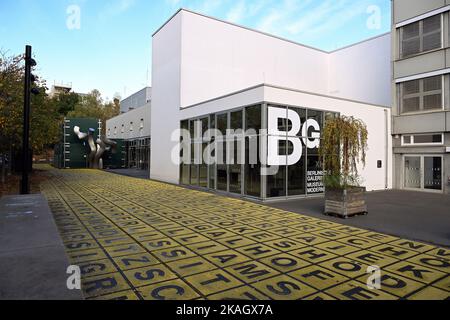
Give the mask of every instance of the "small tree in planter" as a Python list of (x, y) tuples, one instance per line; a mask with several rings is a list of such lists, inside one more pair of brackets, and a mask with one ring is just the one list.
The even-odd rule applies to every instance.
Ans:
[(325, 214), (333, 215), (337, 215), (344, 218), (360, 214), (367, 214), (367, 206), (365, 200), (365, 187), (360, 186), (357, 166), (360, 162), (365, 167), (368, 135), (367, 127), (363, 121), (352, 117), (340, 116), (327, 120), (322, 135), (323, 139), (319, 151), (320, 156), (323, 162), (325, 193)]

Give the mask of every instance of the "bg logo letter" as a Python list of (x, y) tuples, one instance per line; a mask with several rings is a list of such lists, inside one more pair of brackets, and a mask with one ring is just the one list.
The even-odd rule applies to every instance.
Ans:
[[(271, 166), (290, 165), (294, 165), (301, 159), (303, 150), (300, 138), (295, 138), (300, 131), (301, 127), (301, 122), (297, 113), (289, 109), (286, 115), (286, 109), (272, 107), (268, 107), (268, 165)], [(279, 141), (286, 141), (286, 134), (289, 136), (288, 141), (293, 144), (293, 153), (287, 156), (283, 155), (279, 155)], [(289, 132), (280, 131), (278, 125), (280, 119), (284, 120), (288, 120), (291, 122), (292, 126)]]
[[(303, 155), (302, 140), (304, 145), (309, 149), (315, 149), (320, 147), (320, 125), (315, 119), (309, 119), (302, 125), (300, 117), (296, 111), (288, 109), (286, 114), (286, 109), (272, 107), (268, 107), (268, 141), (267, 145), (268, 149), (268, 159), (267, 163), (269, 166), (294, 165), (299, 162)], [(279, 154), (279, 145), (280, 141), (286, 141), (286, 137), (293, 147), (293, 153), (287, 156)], [(280, 119), (284, 121), (290, 121), (291, 127), (289, 131), (280, 131), (278, 126)], [(301, 130), (302, 139), (297, 137)], [(309, 136), (308, 132), (311, 128), (314, 129)]]
[(81, 290), (81, 271), (79, 266), (72, 265), (67, 268), (67, 269), (66, 273), (70, 275), (68, 278), (66, 283), (69, 290)]

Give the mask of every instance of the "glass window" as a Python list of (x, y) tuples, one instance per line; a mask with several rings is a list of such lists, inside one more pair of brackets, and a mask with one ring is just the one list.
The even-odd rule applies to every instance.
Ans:
[(236, 130), (238, 129), (242, 129), (243, 127), (243, 122), (242, 124), (243, 116), (243, 112), (241, 111), (238, 111), (230, 113), (230, 129)]
[[(289, 166), (288, 169), (288, 195), (291, 196), (305, 195), (305, 189), (306, 183), (305, 179), (306, 167), (306, 149), (303, 145), (303, 156), (297, 164)], [(293, 147), (292, 143), (288, 142), (288, 151), (290, 155), (293, 151)]]
[(205, 164), (201, 164), (203, 165), (199, 165), (199, 186), (202, 187), (207, 188), (208, 186), (208, 166)]
[(230, 129), (235, 131), (234, 136), (228, 137), (228, 147), (231, 148), (227, 153), (228, 153), (230, 157), (228, 165), (229, 164), (235, 165), (242, 164), (242, 153), (244, 152), (243, 147), (243, 137), (242, 133), (243, 125), (242, 121), (243, 114), (243, 111), (233, 112), (230, 115)]
[[(278, 172), (274, 175), (267, 175), (267, 197), (271, 198), (272, 197), (282, 197), (286, 196), (286, 166), (281, 164), (278, 168)], [(287, 157), (287, 140), (279, 140), (279, 156), (286, 155)]]
[(181, 170), (181, 175), (180, 173), (181, 179), (181, 183), (187, 185), (191, 184), (190, 183), (190, 165), (183, 164), (180, 166)]
[(209, 126), (210, 129), (214, 129), (216, 128), (215, 115), (210, 115), (210, 119)]
[(228, 181), (227, 174), (227, 165), (217, 165), (217, 189), (223, 191), (227, 191), (227, 179)]
[(433, 110), (442, 109), (442, 76), (435, 76), (427, 78), (408, 81), (400, 84), (401, 108), (402, 113), (415, 112)]
[(406, 144), (411, 144), (412, 142), (411, 138), (413, 137), (409, 136), (403, 136), (403, 143)]
[(443, 162), (441, 157), (424, 157), (424, 188), (430, 190), (442, 190), (442, 162)]
[(225, 137), (228, 126), (228, 114), (221, 114), (217, 116), (216, 120), (217, 130), (223, 135), (216, 140), (216, 144), (217, 148), (216, 153), (217, 157), (219, 157), (217, 167), (217, 189), (223, 191), (228, 191), (228, 173), (226, 161), (227, 157), (227, 153), (225, 141)]
[(443, 135), (441, 134), (429, 134), (427, 135), (422, 135), (404, 136), (404, 144), (443, 144)]
[(194, 186), (197, 186), (198, 184), (198, 165), (191, 164), (190, 169), (190, 184)]
[(403, 58), (435, 49), (441, 48), (442, 44), (441, 33), (441, 16), (440, 14), (402, 27), (400, 31), (400, 37), (401, 51), (400, 56)]
[(259, 134), (262, 127), (261, 125), (262, 121), (261, 119), (262, 113), (261, 105), (255, 105), (257, 106), (247, 107), (245, 110), (245, 131), (251, 130), (251, 129), (255, 130), (256, 134)]
[(187, 120), (183, 120), (185, 121), (181, 121), (180, 128), (185, 130), (189, 130), (189, 121)]
[(216, 172), (216, 166), (214, 165), (210, 165), (208, 166), (209, 170), (209, 187), (210, 189), (214, 189), (216, 188), (215, 184)]
[(267, 197), (269, 198), (278, 197), (282, 197), (286, 196), (286, 166), (279, 166), (279, 169), (276, 175), (268, 175), (267, 178)]
[[(323, 116), (324, 112), (315, 110), (308, 110), (307, 113), (308, 120), (312, 119), (313, 120), (314, 120), (318, 123), (319, 127), (319, 128), (323, 128)], [(317, 133), (316, 129), (312, 126), (310, 128), (309, 126), (307, 133), (307, 137), (314, 137), (318, 134)]]
[(204, 118), (202, 119), (201, 120), (201, 131), (202, 129), (201, 133), (198, 133), (201, 135), (202, 139), (207, 131), (208, 131), (209, 127), (209, 120), (208, 118)]
[(260, 150), (259, 139), (261, 137), (255, 136), (250, 136), (246, 138), (245, 153), (245, 189), (244, 193), (249, 196), (260, 197), (261, 195), (261, 166), (259, 160), (259, 154)]
[(224, 136), (228, 127), (228, 115), (226, 114), (219, 114), (221, 115), (217, 115), (217, 130)]
[[(228, 146), (232, 149), (227, 152), (230, 156), (230, 160), (228, 168), (229, 170), (229, 192), (241, 194), (242, 172), (242, 153), (244, 152), (243, 147), (243, 139), (242, 132), (235, 132), (236, 137), (230, 137), (230, 140), (228, 142)], [(230, 129), (235, 131), (243, 129), (243, 111), (230, 112)]]
[(229, 179), (230, 181), (229, 192), (234, 193), (241, 194), (241, 182), (242, 172), (241, 165), (230, 165), (229, 168)]
[(220, 137), (216, 137), (216, 156), (219, 157), (216, 162), (219, 164), (225, 164), (227, 163), (226, 159), (227, 155), (226, 154), (225, 139), (226, 129), (227, 131), (228, 115), (226, 114), (222, 114), (217, 116), (217, 130), (219, 131), (222, 136)]
[[(306, 109), (300, 108), (290, 107), (289, 109), (294, 111), (298, 116), (300, 120), (301, 126), (303, 126), (304, 125), (306, 121), (307, 115)], [(288, 121), (288, 132), (292, 130), (292, 122), (290, 121)], [(297, 136), (302, 136), (302, 131), (301, 129), (294, 135)]]
[(323, 168), (322, 170), (318, 149), (308, 149), (307, 153), (307, 164), (306, 181), (307, 195), (316, 194), (320, 194), (326, 192), (323, 183)]
[(414, 143), (417, 144), (439, 143), (442, 143), (442, 135), (417, 135), (415, 136), (414, 137)]

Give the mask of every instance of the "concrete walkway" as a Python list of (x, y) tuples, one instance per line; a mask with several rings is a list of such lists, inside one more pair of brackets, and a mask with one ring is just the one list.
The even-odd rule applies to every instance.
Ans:
[(396, 190), (376, 192), (367, 192), (367, 202), (369, 210), (369, 215), (351, 218), (346, 220), (334, 217), (330, 217), (323, 215), (324, 209), (324, 198), (294, 200), (268, 204), (269, 206), (314, 217), (347, 225), (366, 229), (391, 235), (443, 246), (450, 247), (450, 196), (448, 195)]
[(0, 300), (63, 300), (82, 299), (81, 290), (68, 290), (66, 283), (68, 276), (66, 272), (69, 262), (65, 250), (46, 200), (42, 195), (31, 195), (27, 196), (6, 196), (0, 199)]
[[(299, 214), (262, 205), (148, 180), (138, 179), (93, 170), (51, 170), (52, 178), (41, 186), (48, 199), (70, 260), (81, 268), (83, 293), (89, 299), (189, 300), (200, 299), (218, 300), (227, 299), (291, 300), (304, 299), (349, 300), (450, 299), (450, 250)], [(369, 266), (378, 265), (382, 272), (381, 290), (369, 290), (367, 283)]]

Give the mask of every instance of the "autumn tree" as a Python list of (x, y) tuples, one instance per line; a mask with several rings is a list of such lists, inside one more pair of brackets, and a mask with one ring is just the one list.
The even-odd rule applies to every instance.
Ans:
[(66, 116), (70, 112), (74, 111), (76, 107), (80, 102), (81, 100), (80, 95), (74, 92), (71, 92), (67, 93), (63, 93), (56, 95), (52, 98), (57, 106), (58, 110), (57, 110), (59, 114)]
[(93, 90), (88, 94), (84, 96), (79, 103), (75, 106), (74, 110), (68, 113), (66, 117), (73, 118), (92, 118), (99, 119), (103, 122), (102, 130), (102, 134), (105, 135), (106, 133), (106, 121), (120, 114), (120, 102), (116, 99), (112, 102), (107, 102), (105, 103), (101, 96), (101, 93), (97, 90)]
[[(23, 120), (23, 103), (24, 81), (24, 59), (22, 55), (13, 56), (9, 56), (4, 52), (0, 52), (0, 153), (10, 152), (15, 151), (20, 149), (22, 144)], [(35, 84), (40, 93), (37, 95), (31, 95), (30, 132), (30, 144), (34, 154), (38, 154), (58, 141), (59, 127), (63, 117), (59, 112), (59, 107), (46, 93), (47, 88), (44, 81), (37, 76)]]

